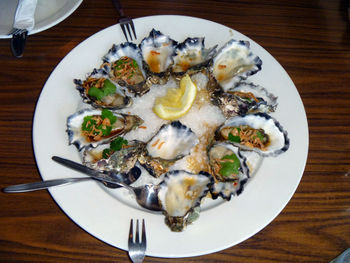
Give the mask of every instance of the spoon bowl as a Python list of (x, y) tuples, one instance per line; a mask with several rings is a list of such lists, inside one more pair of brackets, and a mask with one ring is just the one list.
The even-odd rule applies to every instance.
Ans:
[(131, 169), (127, 176), (112, 172), (101, 172), (90, 168), (78, 163), (59, 157), (55, 156), (51, 159), (65, 166), (87, 174), (91, 177), (68, 178), (49, 180), (30, 183), (10, 186), (3, 188), (2, 191), (6, 193), (15, 193), (26, 192), (45, 189), (60, 185), (65, 185), (77, 182), (93, 179), (103, 182), (105, 186), (111, 188), (124, 187), (134, 194), (137, 203), (142, 207), (148, 210), (157, 211), (162, 211), (161, 206), (158, 199), (159, 185), (147, 184), (137, 187), (130, 186), (130, 184), (136, 181), (140, 177), (141, 173), (140, 169), (136, 166)]

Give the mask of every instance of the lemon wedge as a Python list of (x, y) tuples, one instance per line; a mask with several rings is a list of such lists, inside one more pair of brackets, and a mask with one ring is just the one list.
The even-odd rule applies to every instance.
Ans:
[(154, 113), (159, 117), (166, 120), (174, 120), (179, 118), (185, 115), (189, 111), (192, 106), (197, 94), (197, 86), (192, 81), (190, 77), (187, 74), (181, 79), (179, 88), (172, 88), (168, 89), (167, 94), (162, 97), (157, 97), (153, 109)]

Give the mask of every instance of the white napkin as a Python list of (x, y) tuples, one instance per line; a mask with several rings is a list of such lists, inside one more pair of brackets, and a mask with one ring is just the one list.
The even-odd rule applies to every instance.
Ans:
[(16, 28), (21, 29), (25, 29), (29, 31), (33, 29), (35, 23), (34, 19), (34, 15), (37, 3), (37, 0), (19, 0), (15, 16), (15, 19), (13, 27)]

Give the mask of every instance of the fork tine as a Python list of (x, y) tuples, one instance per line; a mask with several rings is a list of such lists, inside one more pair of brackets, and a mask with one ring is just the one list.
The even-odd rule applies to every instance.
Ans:
[(130, 29), (130, 24), (128, 23), (127, 22), (126, 27), (127, 29), (131, 40), (133, 40), (132, 35)]
[(134, 25), (133, 20), (131, 20), (130, 23), (132, 30), (134, 34), (135, 40), (137, 39), (136, 33)]
[(136, 235), (135, 239), (135, 243), (138, 244), (139, 244), (139, 221), (137, 218), (136, 225), (136, 234), (134, 235)]
[(141, 243), (145, 245), (146, 245), (147, 240), (146, 239), (145, 223), (145, 222), (144, 218), (142, 221), (142, 235), (141, 239), (142, 239)]
[(128, 241), (128, 246), (130, 247), (131, 244), (132, 246), (133, 242), (133, 219), (131, 219), (130, 224), (129, 236)]
[(127, 41), (129, 41), (128, 38), (125, 28), (125, 25), (124, 24), (120, 24), (125, 37)]

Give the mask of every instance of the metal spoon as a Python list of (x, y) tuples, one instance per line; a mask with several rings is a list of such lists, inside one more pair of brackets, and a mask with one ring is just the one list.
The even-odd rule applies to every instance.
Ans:
[[(89, 173), (90, 177), (78, 178), (71, 178), (57, 179), (17, 185), (9, 186), (2, 189), (3, 192), (8, 193), (15, 193), (33, 191), (37, 190), (46, 189), (50, 187), (69, 184), (71, 183), (89, 179), (93, 179), (109, 183), (114, 185), (118, 185), (127, 189), (135, 195), (136, 201), (140, 206), (146, 209), (154, 211), (161, 211), (161, 206), (159, 203), (158, 195), (159, 187), (158, 185), (147, 184), (139, 187), (133, 187), (119, 180), (102, 173), (96, 171), (92, 169), (95, 174), (93, 175)], [(52, 159), (71, 168), (81, 171), (83, 169), (89, 168), (83, 165), (69, 160), (54, 156)]]

